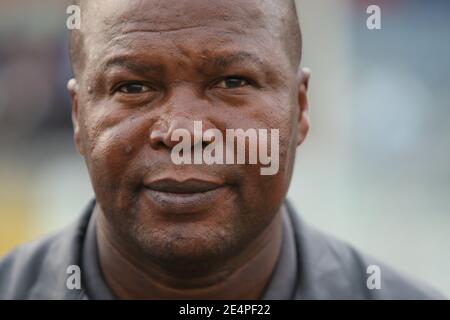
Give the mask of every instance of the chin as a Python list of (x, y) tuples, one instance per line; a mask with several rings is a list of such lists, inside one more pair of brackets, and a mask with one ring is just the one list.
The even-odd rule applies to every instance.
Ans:
[(189, 224), (166, 226), (163, 228), (156, 228), (143, 225), (136, 226), (134, 232), (134, 240), (136, 244), (147, 257), (150, 263), (154, 263), (173, 273), (180, 274), (185, 273), (192, 277), (195, 273), (199, 275), (218, 270), (228, 260), (234, 256), (238, 255), (245, 246), (239, 236), (224, 226), (217, 226), (213, 227), (199, 223), (189, 223)]

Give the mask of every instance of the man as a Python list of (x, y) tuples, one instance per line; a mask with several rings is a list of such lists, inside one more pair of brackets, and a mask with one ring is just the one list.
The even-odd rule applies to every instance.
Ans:
[[(301, 38), (294, 2), (274, 0), (164, 0), (129, 1), (121, 0), (81, 1), (82, 27), (71, 35), (71, 58), (75, 77), (68, 86), (71, 95), (75, 145), (85, 160), (96, 197), (76, 223), (60, 233), (16, 249), (0, 262), (0, 298), (9, 299), (337, 299), (442, 298), (429, 287), (408, 280), (343, 243), (306, 226), (285, 199), (292, 173), (296, 148), (305, 140), (309, 127), (307, 91), (310, 72), (299, 67), (301, 58)], [(194, 137), (192, 147), (200, 145), (193, 128), (194, 121), (201, 121), (205, 130), (213, 129), (222, 133), (230, 129), (277, 129), (279, 133), (279, 170), (273, 175), (261, 175), (262, 164), (174, 164), (171, 154), (177, 143), (173, 138), (177, 130), (184, 129)], [(374, 266), (380, 271), (373, 287), (366, 271)], [(213, 141), (201, 138), (200, 147), (206, 149)], [(76, 275), (81, 277), (81, 283), (77, 285)]]

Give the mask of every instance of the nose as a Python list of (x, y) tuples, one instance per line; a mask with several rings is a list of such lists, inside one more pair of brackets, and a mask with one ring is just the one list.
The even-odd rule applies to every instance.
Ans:
[(204, 139), (204, 133), (209, 129), (216, 128), (209, 120), (193, 120), (192, 118), (184, 116), (176, 116), (169, 120), (161, 120), (155, 123), (150, 129), (149, 138), (151, 147), (154, 149), (164, 148), (172, 149), (181, 141), (180, 134), (184, 139), (189, 137), (192, 147), (200, 143), (204, 147), (212, 142)]

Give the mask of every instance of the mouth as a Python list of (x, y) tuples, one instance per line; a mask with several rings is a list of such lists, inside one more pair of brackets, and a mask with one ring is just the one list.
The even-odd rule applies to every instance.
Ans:
[(153, 181), (144, 181), (145, 191), (146, 196), (160, 211), (172, 213), (188, 213), (205, 211), (213, 207), (219, 201), (224, 198), (228, 188), (222, 181), (206, 180), (196, 178), (192, 178), (184, 180), (177, 180), (174, 178), (166, 178)]
[(184, 195), (209, 192), (219, 188), (224, 185), (219, 182), (208, 181), (204, 180), (194, 179), (188, 179), (183, 181), (179, 181), (172, 179), (161, 179), (145, 184), (146, 188), (152, 190), (164, 193), (167, 193)]

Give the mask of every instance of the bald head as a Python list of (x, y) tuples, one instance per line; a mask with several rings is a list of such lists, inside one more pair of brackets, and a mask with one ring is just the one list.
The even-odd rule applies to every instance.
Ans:
[[(302, 38), (296, 8), (295, 0), (282, 1), (276, 0), (265, 0), (257, 2), (258, 4), (250, 18), (259, 19), (263, 21), (265, 29), (275, 37), (279, 39), (284, 47), (293, 67), (297, 68), (300, 63), (302, 52)], [(108, 10), (109, 3), (103, 2), (103, 6), (96, 1), (73, 0), (75, 5), (81, 6), (82, 16), (82, 25), (81, 30), (72, 30), (70, 34), (70, 57), (73, 71), (76, 77), (79, 76), (84, 67), (86, 56), (86, 38), (91, 32), (99, 31), (91, 20), (95, 20), (98, 15), (96, 11), (104, 9)], [(140, 6), (135, 3), (143, 3), (134, 1), (128, 2), (123, 1), (122, 5), (136, 6), (136, 10)], [(232, 6), (236, 6), (240, 1), (219, 1), (223, 7), (227, 2)], [(167, 10), (157, 1), (154, 10)], [(124, 15), (117, 15), (113, 17), (122, 21), (128, 18)], [(176, 14), (177, 19), (186, 19), (182, 16)], [(249, 17), (242, 15), (242, 19), (248, 20)], [(222, 17), (222, 19), (227, 19), (227, 17)]]

